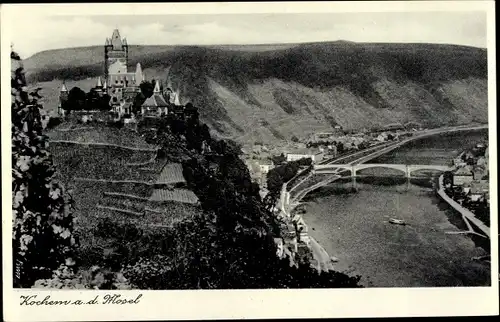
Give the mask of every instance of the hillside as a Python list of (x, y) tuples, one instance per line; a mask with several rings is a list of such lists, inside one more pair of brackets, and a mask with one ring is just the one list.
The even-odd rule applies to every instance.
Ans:
[[(305, 44), (245, 46), (130, 46), (130, 67), (140, 62), (148, 78), (170, 79), (175, 87), (180, 87), (181, 102), (191, 101), (200, 108), (202, 119), (223, 137), (230, 137), (244, 143), (288, 139), (293, 135), (304, 137), (315, 131), (327, 131), (337, 124), (346, 129), (355, 129), (377, 127), (388, 123), (414, 121), (430, 126), (487, 122), (487, 53), (485, 49), (451, 45), (415, 44), (373, 44), (344, 42), (307, 43)], [(103, 48), (97, 46), (46, 51), (35, 55), (25, 61), (29, 81), (41, 85), (47, 108), (56, 107), (59, 87), (65, 78), (69, 87), (78, 86), (87, 91), (95, 82), (95, 78), (103, 72)]]

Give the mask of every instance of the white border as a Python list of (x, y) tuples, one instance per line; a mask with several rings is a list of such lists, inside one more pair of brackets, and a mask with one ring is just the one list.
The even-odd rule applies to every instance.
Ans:
[[(10, 126), (10, 91), (8, 86), (2, 86), (2, 205), (3, 249), (4, 259), (3, 263), (4, 319), (8, 321), (26, 321), (125, 320), (254, 318), (313, 317), (366, 317), (498, 315), (498, 281), (495, 277), (498, 270), (498, 256), (492, 256), (492, 287), (458, 288), (405, 288), (348, 290), (263, 290), (241, 291), (130, 291), (113, 292), (95, 291), (46, 291), (14, 290), (10, 287), (12, 281), (11, 252), (11, 193), (7, 187), (11, 187)], [(239, 3), (111, 4), (62, 4), (22, 5), (24, 13), (34, 13), (42, 15), (100, 15), (104, 12), (116, 15), (184, 14), (261, 13), (342, 12), (466, 11), (487, 11), (487, 22), (489, 91), (489, 120), (491, 200), (492, 217), (491, 221), (492, 243), (492, 255), (498, 254), (498, 235), (496, 167), (497, 163), (496, 136), (495, 14), (493, 1), (444, 1), (380, 2), (375, 2)], [(144, 295), (138, 305), (115, 306), (103, 305), (55, 307), (19, 306), (20, 295), (37, 294), (39, 300), (49, 293), (53, 299), (91, 299), (97, 294), (103, 295), (117, 292), (124, 296), (135, 297), (140, 293)], [(23, 19), (17, 15), (16, 5), (2, 5), (1, 12), (2, 84), (9, 84), (9, 75), (10, 34), (13, 23), (29, 24), (29, 19)]]

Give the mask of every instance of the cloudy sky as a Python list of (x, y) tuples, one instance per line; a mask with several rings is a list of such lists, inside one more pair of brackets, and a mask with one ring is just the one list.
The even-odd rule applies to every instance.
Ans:
[(477, 10), (468, 12), (426, 12), (338, 13), (240, 14), (202, 14), (166, 15), (114, 15), (60, 16), (34, 15), (30, 19), (31, 26), (16, 29), (11, 35), (15, 50), (25, 57), (44, 50), (80, 46), (103, 45), (105, 38), (111, 36), (113, 29), (119, 28), (122, 37), (126, 37), (129, 44), (144, 45), (169, 45), (183, 44), (188, 45), (285, 43), (344, 40), (360, 42), (419, 42), (456, 44), (480, 47), (486, 47), (486, 14)]

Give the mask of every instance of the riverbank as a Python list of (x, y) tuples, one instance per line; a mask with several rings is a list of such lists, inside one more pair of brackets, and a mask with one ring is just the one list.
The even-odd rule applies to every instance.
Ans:
[[(484, 255), (484, 250), (476, 246), (473, 239), (463, 235), (445, 233), (459, 231), (467, 228), (459, 214), (437, 196), (430, 179), (420, 178), (411, 179), (411, 185), (399, 184), (406, 179), (396, 177), (376, 179), (371, 177), (372, 173), (366, 173), (366, 178), (358, 178), (358, 192), (354, 193), (349, 178), (339, 180), (308, 194), (302, 201), (309, 200), (307, 212), (302, 216), (309, 227), (308, 235), (318, 241), (328, 254), (338, 257), (338, 262), (333, 265), (335, 270), (362, 277), (361, 284), (365, 286), (386, 287), (451, 286), (486, 286), (491, 284), (490, 265), (473, 261), (472, 257)], [(484, 136), (485, 129), (460, 133), (456, 133), (431, 137), (406, 144), (371, 161), (375, 163), (440, 164), (446, 163), (464, 147), (473, 144)], [(410, 224), (406, 226), (390, 225), (387, 219), (392, 217), (404, 219)], [(375, 181), (381, 182), (374, 186)]]
[[(350, 184), (334, 183), (337, 192), (310, 200), (306, 205), (307, 210), (303, 217), (309, 225), (309, 235), (320, 243), (329, 254), (338, 258), (338, 262), (333, 265), (334, 270), (353, 275), (361, 275), (361, 285), (368, 287), (421, 287), (444, 286), (485, 286), (490, 284), (490, 269), (488, 265), (470, 260), (472, 257), (484, 255), (484, 250), (476, 247), (469, 237), (461, 235), (449, 235), (445, 232), (457, 232), (461, 230), (451, 223), (445, 210), (447, 205), (436, 196), (433, 189), (412, 185), (408, 191), (402, 186), (372, 186), (368, 184), (360, 184), (358, 192), (349, 193)], [(407, 226), (391, 225), (387, 220), (392, 217), (407, 221)]]
[(487, 236), (484, 236), (490, 238), (490, 228), (477, 218), (473, 212), (463, 207), (458, 203), (446, 194), (443, 183), (444, 175), (440, 175), (438, 182), (437, 192), (440, 197), (463, 216), (464, 220), (467, 224), (470, 232), (475, 232), (471, 226), (470, 228), (470, 223), (474, 224), (481, 232)]

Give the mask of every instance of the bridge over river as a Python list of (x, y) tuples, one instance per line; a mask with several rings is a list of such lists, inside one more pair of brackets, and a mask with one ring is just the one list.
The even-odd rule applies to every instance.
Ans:
[(427, 170), (431, 170), (443, 172), (444, 171), (452, 170), (453, 168), (449, 166), (443, 165), (418, 165), (396, 164), (336, 164), (318, 165), (314, 165), (312, 170), (314, 174), (335, 174), (339, 173), (339, 170), (347, 170), (351, 172), (351, 177), (355, 177), (358, 171), (365, 169), (374, 168), (385, 168), (398, 170), (404, 173), (406, 178), (411, 178), (411, 174), (416, 171)]
[[(320, 187), (328, 184), (342, 177), (341, 172), (350, 171), (353, 182), (353, 186), (355, 186), (357, 173), (358, 171), (371, 168), (387, 168), (401, 171), (409, 181), (412, 177), (412, 173), (423, 170), (429, 170), (443, 172), (453, 169), (450, 166), (444, 165), (398, 164), (376, 164), (365, 163), (391, 151), (409, 142), (430, 136), (447, 133), (485, 129), (487, 129), (488, 125), (474, 125), (472, 126), (460, 126), (428, 130), (418, 133), (411, 137), (394, 143), (370, 148), (364, 151), (359, 151), (347, 156), (325, 160), (320, 164), (316, 164), (310, 169), (302, 171), (295, 177), (303, 177), (299, 180), (295, 180), (293, 186), (286, 183), (283, 186), (278, 204), (278, 208), (284, 215), (289, 217), (294, 207), (298, 205), (301, 199), (310, 192)], [(333, 174), (329, 177), (312, 185), (307, 186), (307, 182), (315, 176), (321, 174)], [(346, 159), (350, 161), (346, 163), (335, 163)]]

